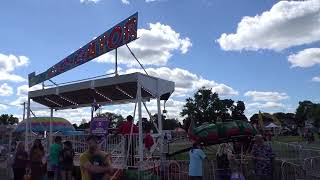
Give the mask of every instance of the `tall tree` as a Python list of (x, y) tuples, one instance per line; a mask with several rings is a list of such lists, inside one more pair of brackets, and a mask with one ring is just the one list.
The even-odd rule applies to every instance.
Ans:
[(77, 130), (79, 128), (77, 124), (72, 124), (73, 127)]
[(244, 102), (242, 101), (237, 101), (236, 105), (233, 110), (232, 113), (232, 119), (239, 120), (243, 120), (247, 121), (248, 120), (244, 113), (245, 109), (246, 109), (245, 106)]
[(311, 118), (312, 114), (312, 110), (314, 106), (314, 104), (310, 101), (303, 101), (298, 103), (300, 104), (299, 105), (297, 109), (296, 110), (296, 116), (295, 116), (298, 122), (298, 126), (300, 127), (304, 127), (305, 125), (305, 121)]
[[(267, 124), (271, 122), (273, 122), (273, 120), (270, 113), (261, 113), (262, 118), (263, 122)], [(250, 123), (254, 124), (258, 124), (259, 114), (257, 113), (255, 114), (253, 114), (250, 118)]]
[[(177, 119), (167, 119), (166, 116), (162, 115), (162, 124), (163, 130), (173, 130), (181, 126), (181, 125)], [(155, 124), (158, 124), (158, 115), (156, 114), (152, 116), (154, 117), (153, 118), (155, 122)], [(151, 126), (153, 127), (155, 126), (151, 123)], [(154, 128), (152, 129), (156, 130)]]
[(314, 126), (318, 128), (320, 127), (320, 104), (316, 104), (315, 106), (314, 104), (314, 107), (312, 111), (313, 123)]
[(276, 112), (278, 113), (274, 113), (273, 116), (277, 118), (281, 123), (282, 126), (286, 126), (297, 125), (297, 122), (295, 118), (295, 114), (291, 113)]
[(0, 124), (3, 125), (13, 125), (18, 124), (19, 121), (17, 117), (14, 117), (11, 113), (11, 115), (6, 114), (2, 114), (0, 117)]
[(115, 128), (119, 126), (124, 120), (124, 117), (122, 115), (109, 112), (104, 112), (106, 113), (102, 113), (98, 116), (101, 117), (105, 117), (110, 121), (109, 126), (111, 128)]
[(223, 120), (230, 119), (231, 117), (230, 113), (234, 108), (234, 101), (230, 99), (228, 99), (220, 100), (220, 99), (217, 93), (212, 93), (212, 89), (203, 87), (204, 88), (201, 88), (195, 93), (193, 98), (190, 98), (192, 97), (186, 99), (186, 103), (183, 108), (182, 112), (179, 114), (183, 117), (185, 117), (184, 122), (184, 127), (186, 130), (189, 126), (190, 120), (192, 119), (194, 120), (196, 125), (199, 125), (205, 122), (214, 123), (215, 123), (218, 117), (222, 119)]
[(149, 120), (146, 118), (142, 118), (142, 128), (144, 133), (151, 131), (149, 130), (153, 130), (154, 133), (155, 131), (155, 129), (153, 123), (152, 124), (151, 120)]

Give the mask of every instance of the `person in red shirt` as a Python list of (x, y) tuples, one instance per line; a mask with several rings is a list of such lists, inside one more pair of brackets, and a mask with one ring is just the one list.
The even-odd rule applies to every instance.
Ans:
[(125, 135), (129, 135), (131, 132), (131, 126), (133, 126), (132, 129), (133, 127), (132, 133), (138, 133), (138, 128), (133, 122), (133, 118), (130, 114), (128, 117), (127, 115), (127, 121), (121, 124), (118, 131), (119, 131), (120, 134)]
[[(127, 160), (127, 165), (129, 166), (133, 166), (135, 165), (135, 161), (134, 156), (136, 142), (135, 144), (135, 137), (137, 136), (132, 136), (131, 139), (131, 143), (130, 141), (131, 127), (132, 129), (132, 134), (137, 134), (139, 131), (138, 127), (133, 123), (133, 117), (130, 115), (126, 117), (127, 121), (121, 124), (117, 132), (125, 136), (125, 152), (127, 152), (126, 155), (129, 154), (129, 156)], [(130, 146), (128, 149), (129, 144), (130, 142)], [(129, 152), (128, 150), (129, 148)]]
[(153, 137), (151, 136), (150, 131), (148, 131), (144, 139), (145, 148), (146, 148), (149, 152), (154, 143)]

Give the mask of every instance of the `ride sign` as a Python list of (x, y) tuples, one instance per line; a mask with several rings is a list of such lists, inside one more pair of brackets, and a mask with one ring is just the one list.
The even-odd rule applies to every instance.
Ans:
[(96, 117), (92, 119), (90, 125), (90, 133), (92, 134), (103, 135), (101, 134), (106, 135), (108, 132), (109, 120), (107, 118), (103, 117)]
[(128, 43), (136, 39), (137, 39), (137, 33), (138, 13), (136, 13), (131, 16), (118, 24), (84, 46), (76, 51), (53, 66), (46, 71), (40, 74), (36, 75), (35, 72), (28, 74), (29, 83), (29, 87), (36, 85), (58, 75), (76, 67), (89, 61), (99, 56), (119, 47)]

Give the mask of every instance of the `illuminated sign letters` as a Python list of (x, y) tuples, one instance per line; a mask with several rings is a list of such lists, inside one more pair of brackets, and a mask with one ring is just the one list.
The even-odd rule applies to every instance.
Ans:
[(112, 50), (117, 48), (130, 42), (137, 39), (137, 33), (138, 13), (136, 13), (131, 16), (118, 24), (84, 46), (67, 57), (62, 60), (58, 63), (51, 67), (46, 71), (40, 74), (36, 75), (35, 72), (29, 74), (29, 87), (33, 86), (65, 72), (72, 69), (93, 59)]

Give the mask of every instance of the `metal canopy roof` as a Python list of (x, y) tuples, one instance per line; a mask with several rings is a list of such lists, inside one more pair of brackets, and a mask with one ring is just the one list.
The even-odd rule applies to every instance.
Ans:
[(36, 102), (48, 107), (55, 109), (64, 109), (93, 106), (94, 98), (99, 105), (113, 104), (118, 104), (132, 102), (136, 101), (138, 82), (141, 84), (141, 95), (143, 100), (146, 101), (160, 96), (160, 100), (167, 100), (173, 92), (175, 86), (174, 82), (169, 81), (139, 73), (132, 73), (134, 74), (129, 74), (105, 78), (86, 81), (78, 83), (55, 87), (53, 88), (38, 90), (29, 92), (29, 98)]

